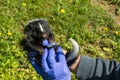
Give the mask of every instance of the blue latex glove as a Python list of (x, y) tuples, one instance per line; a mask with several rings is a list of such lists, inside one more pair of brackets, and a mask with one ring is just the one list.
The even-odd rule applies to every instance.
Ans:
[[(44, 49), (44, 53), (42, 57), (41, 63), (42, 67), (41, 68), (39, 67), (38, 66), (35, 62), (35, 60), (34, 62), (35, 58), (31, 58), (30, 61), (30, 62), (37, 72), (42, 76), (44, 80), (71, 80), (70, 70), (69, 69), (67, 65), (64, 53), (62, 52), (62, 48), (59, 47), (57, 51), (56, 50), (56, 54), (54, 48), (52, 48), (48, 50), (49, 49)], [(46, 40), (44, 40), (43, 43), (44, 47), (45, 46), (49, 45), (48, 41)]]

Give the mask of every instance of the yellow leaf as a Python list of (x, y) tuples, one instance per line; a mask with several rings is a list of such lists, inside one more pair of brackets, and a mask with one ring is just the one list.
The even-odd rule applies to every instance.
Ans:
[(26, 6), (26, 3), (23, 2), (22, 5), (25, 6)]
[(105, 54), (104, 53), (101, 53), (98, 55), (102, 57), (105, 58)]
[(61, 9), (60, 11), (61, 13), (65, 13), (65, 9)]
[(2, 35), (1, 31), (0, 33), (0, 37)]
[(103, 46), (103, 50), (107, 52), (110, 52), (112, 50), (110, 48), (104, 47)]
[(9, 37), (10, 36), (13, 34), (10, 32), (7, 33)]
[(116, 36), (117, 35), (120, 33), (117, 31), (114, 32)]
[(106, 31), (108, 31), (108, 28), (106, 27), (102, 28)]

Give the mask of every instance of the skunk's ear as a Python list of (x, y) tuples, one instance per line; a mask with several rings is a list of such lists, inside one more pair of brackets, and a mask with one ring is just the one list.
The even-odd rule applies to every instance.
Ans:
[(52, 33), (50, 33), (48, 37), (49, 42), (54, 42), (54, 34)]

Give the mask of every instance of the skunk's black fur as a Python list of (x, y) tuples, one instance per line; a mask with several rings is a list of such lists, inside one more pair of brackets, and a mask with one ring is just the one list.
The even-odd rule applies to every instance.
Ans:
[[(30, 21), (26, 24), (24, 29), (25, 37), (25, 38), (21, 40), (21, 45), (22, 45), (24, 50), (26, 50), (28, 52), (34, 51), (38, 51), (40, 53), (44, 52), (43, 51), (42, 43), (43, 39), (48, 39), (48, 41), (53, 41), (54, 40), (54, 36), (47, 21), (43, 19), (37, 19)], [(41, 31), (39, 23), (40, 25), (41, 23), (42, 29), (43, 27), (43, 32)]]

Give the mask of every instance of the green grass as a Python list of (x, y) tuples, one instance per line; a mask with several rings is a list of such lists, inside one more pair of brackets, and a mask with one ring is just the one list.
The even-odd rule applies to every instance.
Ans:
[[(48, 20), (50, 25), (52, 29), (55, 34), (56, 39), (55, 37), (56, 42), (60, 42), (61, 46), (65, 49), (70, 49), (70, 47), (68, 43), (66, 43), (69, 38), (72, 38), (76, 40), (79, 44), (81, 48), (80, 49), (80, 53), (84, 55), (88, 55), (94, 57), (101, 57), (105, 59), (114, 59), (118, 61), (120, 61), (120, 26), (117, 26), (112, 18), (107, 13), (105, 10), (98, 6), (95, 6), (90, 4), (90, 0), (1, 0), (0, 3), (0, 12), (1, 10), (0, 17), (0, 62), (1, 60), (0, 69), (0, 79), (5, 80), (28, 80), (26, 79), (33, 80), (41, 80), (41, 78), (35, 71), (29, 63), (27, 59), (26, 52), (19, 46), (19, 42), (22, 38), (24, 36), (22, 31), (25, 24), (30, 20), (38, 18), (43, 18)], [(72, 80), (75, 80), (75, 76), (72, 76)], [(61, 12), (61, 9), (63, 9), (63, 12)]]
[(115, 4), (120, 6), (120, 0), (105, 0), (112, 4)]
[(109, 4), (116, 5), (117, 7), (115, 11), (115, 14), (119, 16), (120, 16), (120, 0), (106, 0), (104, 1), (108, 1)]

